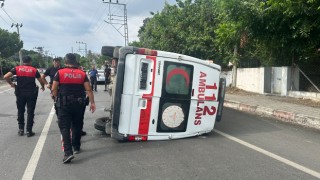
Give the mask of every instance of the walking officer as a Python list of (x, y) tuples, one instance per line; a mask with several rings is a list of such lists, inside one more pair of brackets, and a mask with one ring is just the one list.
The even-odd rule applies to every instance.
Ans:
[[(81, 130), (82, 128), (84, 115), (81, 111), (85, 105), (85, 98), (87, 93), (90, 103), (90, 110), (93, 114), (96, 108), (93, 93), (88, 79), (85, 72), (77, 68), (77, 64), (76, 57), (73, 53), (67, 53), (64, 59), (66, 67), (62, 69), (58, 70), (54, 78), (52, 87), (52, 91), (58, 111), (58, 123), (62, 136), (64, 144), (64, 153), (63, 163), (68, 163), (74, 158), (73, 153), (77, 154), (80, 152), (81, 140)], [(70, 128), (72, 128), (72, 141), (70, 138)]]
[[(53, 81), (53, 79), (57, 71), (62, 68), (61, 65), (61, 59), (59, 58), (55, 58), (52, 60), (53, 66), (52, 66), (45, 71), (41, 76), (46, 86), (49, 90), (51, 90)], [(56, 114), (58, 117), (58, 110), (55, 104), (54, 108), (55, 107)], [(87, 134), (86, 133), (85, 131), (81, 131), (81, 135), (83, 136)], [(48, 77), (49, 75), (50, 79), (49, 84), (46, 79), (47, 75)], [(53, 98), (53, 97), (52, 90), (50, 94), (52, 98)]]
[[(52, 60), (53, 66), (47, 69), (41, 76), (43, 79), (47, 88), (51, 90), (52, 85), (54, 76), (59, 69), (61, 68), (60, 63), (61, 65), (60, 60), (60, 58), (55, 58)], [(45, 78), (47, 76), (51, 77), (50, 78), (49, 84)]]
[[(28, 56), (24, 56), (22, 60), (23, 64), (11, 69), (6, 75), (5, 73), (4, 79), (9, 83), (11, 87), (15, 88), (16, 101), (18, 112), (18, 123), (19, 127), (18, 136), (24, 136), (25, 121), (24, 116), (25, 110), (25, 106), (27, 106), (27, 124), (26, 128), (27, 132), (27, 137), (31, 137), (35, 134), (32, 130), (33, 125), (34, 121), (34, 113), (36, 105), (38, 94), (38, 87), (35, 82), (35, 77), (40, 82), (42, 91), (44, 91), (44, 83), (40, 76), (40, 74), (36, 68), (31, 66), (32, 59)], [(17, 77), (17, 84), (13, 83), (10, 78), (14, 75), (18, 76)]]

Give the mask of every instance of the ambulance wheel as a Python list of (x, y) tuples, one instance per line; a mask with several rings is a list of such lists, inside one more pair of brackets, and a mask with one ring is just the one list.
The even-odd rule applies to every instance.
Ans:
[(113, 57), (115, 58), (119, 58), (119, 49), (122, 47), (120, 46), (116, 46), (115, 48), (114, 46)]
[(101, 50), (101, 54), (109, 57), (113, 57), (113, 55), (115, 47), (113, 46), (103, 46)]
[(105, 132), (105, 127), (107, 118), (105, 117), (100, 118), (96, 119), (94, 125), (95, 129), (97, 129), (97, 130)]

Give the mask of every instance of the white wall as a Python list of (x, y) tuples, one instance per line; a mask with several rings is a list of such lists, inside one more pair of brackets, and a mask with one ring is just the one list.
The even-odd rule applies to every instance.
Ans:
[(237, 71), (237, 77), (236, 84), (237, 88), (239, 88), (248, 91), (263, 94), (264, 92), (264, 78), (265, 70), (262, 66), (261, 68), (238, 68)]
[[(278, 94), (282, 96), (288, 96), (302, 98), (310, 99), (320, 101), (320, 93), (306, 92), (297, 91), (299, 88), (299, 71), (297, 68), (285, 67), (267, 67), (263, 68), (238, 68), (237, 73), (237, 77), (236, 86), (237, 88), (252, 92), (263, 94), (266, 93)], [(226, 77), (228, 87), (232, 84), (232, 74), (231, 70), (226, 72), (221, 72), (221, 77)]]
[(232, 83), (232, 71), (222, 71), (220, 75), (221, 77), (225, 77), (226, 79), (226, 86), (229, 87)]

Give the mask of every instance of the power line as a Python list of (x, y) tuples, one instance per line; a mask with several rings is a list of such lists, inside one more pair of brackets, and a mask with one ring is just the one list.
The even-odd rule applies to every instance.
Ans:
[(16, 22), (16, 21), (12, 19), (10, 15), (8, 14), (4, 8), (1, 8), (5, 13), (11, 20), (12, 22)]
[[(105, 0), (103, 0), (103, 3), (105, 3), (109, 4), (109, 16), (108, 21), (104, 20), (107, 23), (111, 25), (112, 25), (112, 27), (118, 31), (118, 33), (122, 35), (125, 39), (125, 46), (127, 45), (129, 40), (128, 39), (128, 32), (127, 15), (127, 11), (126, 4), (119, 3), (118, 0), (116, 0), (116, 3), (112, 2), (109, 0), (109, 2), (105, 2)], [(113, 5), (118, 5), (123, 6), (123, 16), (121, 15), (117, 15), (111, 14), (110, 10), (110, 6)], [(119, 31), (123, 26), (124, 30), (124, 34)], [(122, 17), (123, 19), (123, 20), (121, 19)]]
[(1, 18), (6, 24), (10, 26), (10, 24), (0, 15)]
[[(93, 24), (94, 24), (94, 20), (98, 20), (96, 21), (96, 25), (101, 18), (102, 18), (103, 14), (104, 10), (105, 11), (102, 6), (97, 7), (100, 9), (97, 9), (91, 18), (91, 22), (89, 26), (89, 28), (90, 30)], [(99, 17), (100, 11), (102, 8), (102, 15), (100, 15), (100, 18), (96, 18)], [(105, 6), (104, 8), (106, 8)]]

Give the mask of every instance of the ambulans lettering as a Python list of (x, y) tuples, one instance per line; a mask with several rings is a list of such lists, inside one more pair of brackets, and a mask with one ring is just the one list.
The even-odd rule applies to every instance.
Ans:
[[(198, 93), (197, 99), (198, 99), (197, 103), (197, 107), (195, 116), (194, 125), (201, 125), (202, 116), (209, 115), (211, 116), (215, 114), (216, 112), (216, 107), (214, 106), (210, 106), (212, 107), (205, 106), (205, 101), (214, 101), (216, 100), (215, 93), (213, 90), (217, 90), (217, 86), (215, 82), (213, 85), (207, 85), (206, 82), (206, 77), (207, 77), (206, 73), (202, 72), (200, 72), (199, 80)], [(212, 96), (206, 96), (205, 94), (206, 90), (208, 92), (209, 90), (212, 91)]]

